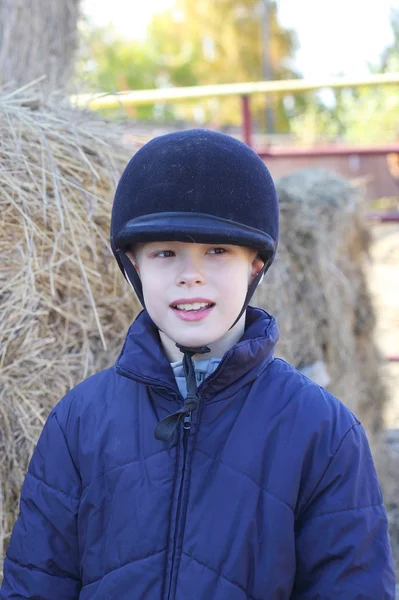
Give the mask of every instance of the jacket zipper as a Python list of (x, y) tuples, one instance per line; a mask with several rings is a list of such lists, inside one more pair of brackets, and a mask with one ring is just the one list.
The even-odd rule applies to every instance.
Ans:
[[(172, 593), (172, 584), (174, 576), (176, 557), (177, 536), (178, 537), (180, 521), (182, 509), (182, 497), (185, 478), (187, 457), (187, 453), (188, 437), (190, 433), (192, 418), (192, 414), (191, 412), (184, 416), (182, 425), (183, 427), (183, 462), (182, 475), (179, 492), (174, 538), (172, 557), (172, 562), (170, 576), (168, 595), (168, 600), (173, 600), (171, 595)], [(196, 380), (198, 386), (205, 380), (205, 373), (196, 370)]]
[(183, 462), (182, 475), (179, 492), (175, 527), (171, 569), (170, 576), (168, 596), (168, 600), (171, 598), (172, 584), (176, 554), (177, 537), (180, 521), (181, 512), (182, 496), (186, 470), (187, 450), (188, 437), (190, 432), (191, 426), (191, 412), (184, 417), (183, 424)]

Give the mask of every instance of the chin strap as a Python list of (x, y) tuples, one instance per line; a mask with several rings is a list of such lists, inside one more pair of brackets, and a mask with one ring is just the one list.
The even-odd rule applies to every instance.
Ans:
[(156, 439), (167, 442), (175, 442), (180, 424), (189, 414), (190, 414), (198, 408), (199, 400), (197, 393), (197, 388), (195, 372), (195, 368), (192, 359), (193, 354), (204, 354), (211, 351), (209, 347), (203, 346), (198, 348), (186, 347), (176, 344), (180, 351), (184, 353), (183, 362), (183, 366), (186, 379), (187, 389), (187, 395), (181, 408), (161, 420), (156, 427), (154, 433)]

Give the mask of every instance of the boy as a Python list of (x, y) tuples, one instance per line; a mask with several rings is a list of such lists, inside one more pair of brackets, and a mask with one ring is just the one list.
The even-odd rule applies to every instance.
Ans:
[(394, 577), (386, 514), (365, 433), (356, 417), (334, 397), (273, 355), (279, 332), (272, 316), (247, 304), (275, 256), (278, 237), (278, 205), (273, 181), (265, 165), (252, 150), (231, 137), (203, 129), (164, 135), (149, 142), (131, 159), (118, 185), (112, 213), (111, 245), (121, 270), (145, 308), (132, 324), (116, 365), (77, 385), (52, 411), (35, 450), (21, 495), (21, 509), (7, 552), (1, 599), (79, 600), (183, 600), (394, 599)]

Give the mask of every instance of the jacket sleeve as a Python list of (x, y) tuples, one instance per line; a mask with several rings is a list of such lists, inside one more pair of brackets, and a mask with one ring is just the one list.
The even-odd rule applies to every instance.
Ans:
[(357, 422), (346, 434), (324, 472), (310, 499), (296, 520), (296, 553), (297, 567), (292, 600), (326, 599), (343, 600), (395, 600), (395, 576), (388, 532), (387, 517), (367, 438), (362, 426)]
[(0, 593), (0, 600), (34, 599), (39, 600), (77, 600), (81, 589), (79, 570), (77, 530), (77, 518), (81, 485), (80, 477), (70, 454), (66, 440), (54, 409), (44, 427), (31, 460), (21, 492), (19, 515), (13, 529), (4, 564), (4, 578)]

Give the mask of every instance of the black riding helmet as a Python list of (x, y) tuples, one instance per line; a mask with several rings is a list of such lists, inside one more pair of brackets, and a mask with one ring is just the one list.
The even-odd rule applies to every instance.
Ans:
[[(257, 249), (265, 264), (250, 286), (242, 310), (231, 327), (235, 325), (246, 309), (257, 286), (273, 261), (277, 249), (279, 225), (277, 196), (273, 180), (266, 166), (255, 152), (235, 138), (209, 130), (195, 129), (168, 134), (155, 138), (143, 146), (130, 160), (118, 184), (112, 209), (111, 228), (111, 248), (125, 278), (130, 281), (141, 303), (145, 307), (141, 281), (126, 253), (136, 242), (159, 241), (177, 241), (199, 243), (221, 243), (241, 245)], [(181, 409), (161, 421), (154, 432), (158, 440), (174, 441), (179, 424), (184, 418), (186, 427), (191, 413), (198, 406), (198, 401), (194, 367), (191, 358), (195, 354), (202, 354), (210, 351), (208, 347), (192, 348), (176, 345), (184, 355), (183, 363), (187, 381), (187, 397)]]

